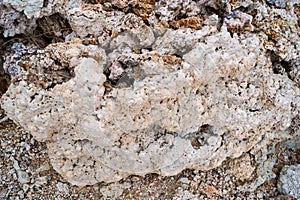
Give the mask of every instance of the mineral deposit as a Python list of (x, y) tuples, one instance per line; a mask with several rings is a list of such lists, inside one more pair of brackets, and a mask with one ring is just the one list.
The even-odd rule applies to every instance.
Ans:
[[(295, 137), (300, 134), (298, 130), (290, 128), (299, 123), (300, 105), (299, 70), (299, 40), (297, 20), (293, 8), (294, 4), (289, 5), (291, 9), (270, 11), (262, 9), (265, 5), (258, 3), (250, 3), (248, 11), (233, 11), (229, 2), (216, 1), (197, 3), (193, 1), (162, 1), (155, 2), (155, 8), (152, 1), (141, 3), (131, 2), (134, 12), (122, 11), (125, 7), (118, 1), (89, 4), (79, 1), (64, 11), (57, 11), (65, 15), (74, 33), (70, 41), (52, 44), (43, 49), (19, 43), (14, 43), (14, 53), (6, 54), (4, 68), (12, 76), (12, 83), (1, 99), (2, 105), (8, 116), (32, 134), (37, 140), (46, 142), (53, 168), (72, 184), (82, 186), (102, 182), (114, 182), (131, 175), (145, 175), (149, 173), (156, 173), (167, 176), (174, 175), (187, 168), (194, 168), (208, 170), (218, 166), (229, 157), (236, 158), (249, 151), (254, 152), (265, 146)], [(275, 24), (265, 23), (260, 17), (268, 12), (272, 17), (287, 16), (280, 21), (271, 21)], [(148, 7), (147, 12), (142, 13), (138, 10), (141, 6)], [(37, 13), (24, 12), (27, 16), (38, 17)], [(177, 17), (190, 11), (185, 20)], [(283, 25), (287, 31), (272, 28)], [(273, 69), (275, 64), (281, 69), (280, 73)], [(252, 174), (241, 175), (245, 180)], [(30, 9), (30, 3), (21, 9)], [(222, 8), (222, 12), (210, 13)], [(118, 7), (122, 10), (113, 10), (114, 6)], [(15, 8), (17, 1), (10, 5)]]

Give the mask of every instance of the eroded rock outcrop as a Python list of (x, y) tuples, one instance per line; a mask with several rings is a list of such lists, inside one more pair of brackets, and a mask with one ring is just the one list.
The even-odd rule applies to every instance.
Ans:
[[(191, 18), (179, 22), (175, 30), (170, 28), (161, 20), (168, 16), (168, 12), (150, 10), (145, 16), (117, 11), (109, 11), (109, 4), (85, 5), (70, 9), (66, 15), (72, 28), (81, 39), (73, 39), (67, 42), (52, 44), (41, 50), (16, 43), (14, 47), (15, 53), (7, 54), (4, 67), (12, 77), (12, 83), (1, 101), (8, 116), (27, 130), (38, 140), (46, 142), (53, 167), (57, 171), (72, 184), (81, 185), (93, 184), (100, 181), (113, 182), (133, 174), (142, 175), (153, 173), (164, 175), (174, 175), (186, 168), (196, 168), (206, 170), (219, 166), (228, 157), (235, 158), (240, 156), (245, 152), (257, 150), (266, 145), (294, 137), (300, 134), (290, 129), (299, 115), (300, 101), (300, 91), (297, 78), (299, 74), (296, 67), (292, 67), (296, 75), (292, 76), (286, 73), (274, 73), (274, 61), (269, 56), (266, 46), (268, 38), (264, 33), (252, 33), (252, 18), (239, 12), (239, 21), (243, 16), (250, 19), (236, 29), (235, 15), (231, 14), (223, 25), (218, 15), (210, 15), (194, 27), (180, 26)], [(277, 58), (294, 51), (289, 61), (296, 60), (298, 51), (293, 46), (291, 51), (275, 52)], [(152, 22), (151, 12), (158, 12), (160, 16), (153, 26), (145, 24), (145, 18)], [(183, 3), (179, 3), (173, 8), (171, 22), (176, 18), (177, 9), (190, 8)], [(206, 10), (200, 10), (206, 6), (214, 7), (205, 3), (193, 10), (197, 14), (208, 15)], [(92, 35), (97, 39), (87, 41), (83, 39)], [(225, 11), (231, 8), (228, 3), (223, 5)], [(157, 8), (163, 5), (162, 2), (156, 4)], [(215, 3), (215, 7), (223, 6)], [(291, 45), (295, 39), (290, 39)], [(282, 64), (278, 58), (277, 63)], [(239, 34), (233, 32), (237, 30)]]

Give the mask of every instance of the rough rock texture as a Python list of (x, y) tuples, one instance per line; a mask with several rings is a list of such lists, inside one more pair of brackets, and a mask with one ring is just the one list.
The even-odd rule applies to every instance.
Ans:
[[(60, 27), (59, 21), (53, 22), (57, 24), (49, 23), (49, 18), (54, 15), (62, 15), (66, 19), (68, 10), (75, 8), (79, 6), (78, 1), (74, 0), (66, 1), (68, 0), (51, 0), (47, 1), (39, 0), (24, 1), (20, 0), (5, 0), (0, 2), (0, 26), (3, 31), (1, 31), (4, 37), (10, 37), (17, 36), (20, 34), (24, 34), (27, 36), (34, 33), (38, 29), (43, 29), (46, 27), (52, 29), (58, 28), (62, 29), (58, 32), (64, 31), (65, 27)], [(39, 35), (38, 38), (42, 35)], [(56, 30), (52, 30), (55, 32)]]
[[(276, 177), (276, 175), (273, 171), (275, 163), (277, 162), (277, 158), (275, 154), (275, 146), (273, 145), (263, 145), (258, 152), (251, 152), (251, 153), (255, 158), (255, 162), (253, 162), (257, 165), (255, 168), (255, 173), (251, 173), (252, 176), (248, 176), (245, 180), (252, 180), (239, 187), (239, 190), (252, 192), (254, 191), (265, 182), (270, 180)], [(248, 174), (249, 173), (254, 169), (249, 168), (248, 170)], [(233, 168), (238, 167), (237, 165)], [(265, 143), (265, 141), (262, 142)]]
[(278, 188), (283, 194), (292, 195), (294, 198), (299, 199), (300, 199), (300, 165), (292, 165), (290, 166), (285, 166), (282, 170), (280, 174), (280, 178), (278, 184)]
[(26, 16), (23, 14), (13, 9), (12, 6), (0, 3), (0, 24), (3, 29), (4, 29), (2, 35), (3, 33), (4, 37), (8, 37), (16, 35), (21, 33), (25, 33), (36, 28), (36, 25), (35, 20), (29, 21), (31, 20), (27, 20)]
[(12, 0), (3, 0), (4, 5), (5, 4), (9, 4), (16, 10), (20, 12), (24, 11), (24, 14), (29, 18), (34, 18), (32, 17), (38, 18), (40, 15), (40, 11), (43, 6), (43, 0), (34, 0), (28, 1), (16, 0), (10, 1)]
[[(28, 17), (38, 18), (59, 12), (68, 22), (74, 33), (67, 36), (53, 28), (55, 33), (70, 41), (48, 45), (45, 49), (19, 43), (12, 44), (12, 51), (5, 56), (4, 69), (12, 76), (12, 83), (2, 99), (2, 107), (6, 110), (7, 116), (30, 132), (37, 140), (46, 142), (53, 168), (72, 184), (81, 186), (101, 182), (113, 182), (131, 175), (145, 175), (151, 173), (156, 173), (169, 176), (174, 175), (187, 168), (195, 168), (207, 170), (217, 167), (228, 157), (235, 158), (246, 152), (259, 152), (264, 147), (299, 135), (299, 129), (293, 128), (299, 124), (300, 104), (299, 73), (299, 28), (296, 3), (289, 3), (289, 9), (273, 9), (261, 3), (245, 3), (241, 5), (223, 1), (202, 1), (198, 3), (191, 1), (160, 1), (155, 3), (151, 1), (130, 1), (133, 11), (129, 11), (118, 1), (87, 4), (80, 1), (55, 1), (32, 12), (31, 3), (18, 4), (7, 0), (5, 3), (24, 13)], [(276, 160), (272, 158), (265, 158), (266, 153), (256, 159), (260, 168), (255, 171), (260, 176), (245, 190), (252, 190), (274, 176), (271, 169)], [(64, 9), (44, 11), (46, 7), (54, 8), (57, 3), (68, 6)], [(237, 171), (242, 181), (248, 179), (252, 173), (246, 174)], [(272, 16), (271, 22), (264, 21), (270, 19), (264, 16)], [(4, 32), (12, 29), (4, 27)], [(3, 17), (9, 21), (10, 17)]]

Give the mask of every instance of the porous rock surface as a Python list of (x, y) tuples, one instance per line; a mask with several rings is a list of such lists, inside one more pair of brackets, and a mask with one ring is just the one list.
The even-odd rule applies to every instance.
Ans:
[(278, 188), (283, 194), (292, 195), (294, 198), (299, 199), (300, 199), (300, 165), (292, 165), (290, 166), (285, 166), (282, 170), (280, 174), (280, 178), (278, 184)]
[[(299, 48), (296, 44), (300, 39), (293, 29), (298, 30), (297, 20), (289, 20), (289, 29), (279, 33), (294, 35), (283, 45), (282, 37), (274, 37), (269, 45), (269, 39), (273, 34), (267, 31), (273, 29), (269, 24), (265, 25), (257, 18), (245, 13), (231, 11), (231, 7), (238, 6), (225, 3), (204, 1), (195, 5), (193, 1), (169, 3), (147, 1), (142, 5), (148, 8), (147, 12), (141, 12), (139, 3), (131, 2), (134, 9), (134, 13), (127, 13), (124, 6), (116, 1), (94, 4), (87, 4), (77, 1), (78, 5), (66, 12), (60, 11), (65, 14), (75, 34), (65, 42), (52, 44), (41, 50), (15, 42), (13, 47), (14, 53), (6, 55), (4, 68), (12, 76), (12, 83), (1, 101), (8, 116), (32, 134), (37, 140), (46, 142), (53, 167), (57, 171), (72, 184), (81, 186), (101, 182), (111, 182), (119, 180), (130, 175), (144, 175), (150, 173), (157, 173), (163, 175), (174, 175), (187, 168), (195, 168), (206, 170), (217, 167), (228, 157), (234, 158), (240, 156), (245, 152), (258, 150), (263, 146), (295, 137), (300, 133), (289, 128), (299, 123), (298, 117), (300, 108), (299, 67)], [(212, 14), (205, 10), (207, 6), (216, 9), (220, 7), (229, 13), (223, 25), (220, 13)], [(185, 19), (174, 21), (180, 11), (185, 12), (185, 8), (193, 13)], [(250, 6), (250, 12), (256, 10), (272, 13), (278, 11), (260, 9), (261, 4), (256, 3)], [(279, 11), (295, 18), (292, 3), (291, 10), (283, 9)], [(282, 61), (285, 57), (291, 68), (284, 69)], [(276, 59), (271, 59), (268, 52), (272, 48)], [(251, 33), (255, 27), (261, 33)], [(274, 64), (278, 69), (279, 73), (274, 73)], [(85, 42), (91, 35), (96, 38)], [(112, 6), (117, 6), (120, 10), (112, 10)], [(36, 12), (29, 17), (37, 17)], [(202, 15), (201, 19), (193, 16)]]

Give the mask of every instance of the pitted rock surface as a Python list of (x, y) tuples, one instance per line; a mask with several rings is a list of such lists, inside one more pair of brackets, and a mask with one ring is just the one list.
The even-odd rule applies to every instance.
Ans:
[[(161, 1), (156, 7), (140, 17), (136, 14), (110, 10), (110, 4), (84, 4), (70, 8), (68, 12), (64, 12), (74, 32), (73, 36), (63, 43), (52, 44), (41, 50), (15, 43), (15, 53), (6, 55), (4, 68), (12, 76), (12, 83), (1, 99), (2, 107), (6, 110), (7, 116), (31, 133), (37, 140), (46, 142), (53, 168), (72, 184), (82, 186), (102, 182), (114, 182), (131, 175), (145, 175), (149, 173), (156, 173), (167, 176), (174, 175), (187, 168), (195, 168), (207, 170), (217, 167), (228, 157), (235, 158), (247, 152), (275, 142), (279, 142), (300, 135), (299, 131), (295, 132), (290, 128), (299, 115), (300, 101), (300, 93), (297, 66), (286, 72), (274, 73), (274, 62), (282, 63), (278, 57), (293, 53), (288, 58), (290, 65), (294, 66), (297, 50), (293, 45), (296, 40), (290, 38), (291, 49), (278, 52), (273, 49), (277, 57), (273, 60), (269, 57), (271, 45), (266, 47), (268, 35), (251, 33), (254, 28), (263, 29), (262, 25), (251, 26), (254, 20), (249, 14), (229, 15), (221, 27), (219, 17), (215, 14), (208, 17), (195, 26), (181, 26), (182, 23), (191, 23), (188, 19), (171, 24), (176, 30), (169, 27), (162, 21), (155, 21), (150, 12), (158, 12), (158, 8), (162, 6)], [(177, 11), (188, 6), (183, 3), (177, 3), (171, 12), (159, 11), (161, 20), (171, 15), (168, 21), (175, 20)], [(197, 14), (201, 13), (201, 7), (209, 6), (205, 3), (193, 11)], [(273, 42), (280, 44), (281, 39), (275, 37)], [(96, 37), (87, 43), (83, 38)], [(223, 5), (210, 3), (216, 8)], [(224, 9), (230, 9), (227, 2)], [(293, 20), (290, 26), (296, 26)], [(152, 23), (148, 26), (145, 20)]]

